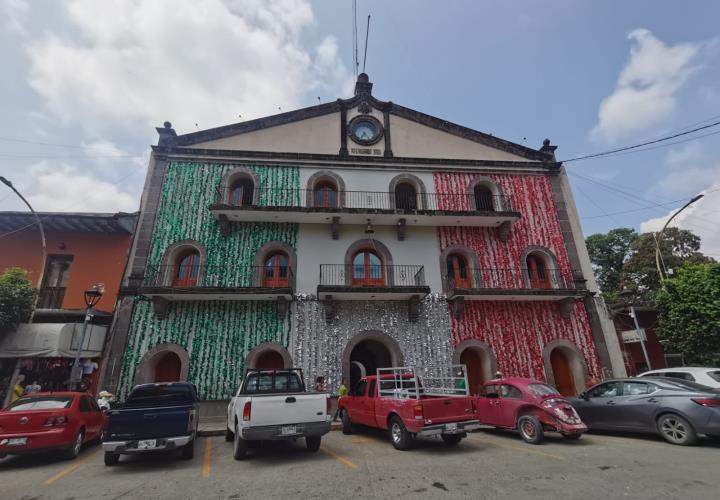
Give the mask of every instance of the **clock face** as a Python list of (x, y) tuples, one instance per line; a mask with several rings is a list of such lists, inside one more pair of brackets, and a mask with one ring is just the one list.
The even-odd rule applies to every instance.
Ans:
[(351, 138), (358, 143), (367, 145), (372, 144), (378, 141), (382, 133), (381, 125), (373, 119), (363, 117), (359, 119), (353, 120), (351, 124), (350, 131)]

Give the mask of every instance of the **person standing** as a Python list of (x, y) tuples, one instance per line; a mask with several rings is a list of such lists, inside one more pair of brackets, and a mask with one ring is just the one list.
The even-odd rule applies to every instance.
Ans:
[(339, 413), (339, 403), (341, 398), (346, 395), (349, 391), (347, 384), (347, 379), (343, 378), (339, 387), (338, 392), (337, 407), (332, 420), (335, 421), (338, 419)]
[(25, 394), (37, 393), (42, 391), (42, 388), (40, 384), (35, 380), (29, 385), (25, 388)]
[(324, 377), (319, 375), (316, 379), (314, 387), (315, 392), (325, 392), (325, 384)]
[(24, 395), (25, 389), (23, 385), (25, 380), (25, 375), (22, 374), (18, 375), (16, 383), (12, 390), (11, 403), (15, 401)]

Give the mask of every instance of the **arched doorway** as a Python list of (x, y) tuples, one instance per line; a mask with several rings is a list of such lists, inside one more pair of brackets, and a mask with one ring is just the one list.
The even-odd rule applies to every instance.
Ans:
[(540, 253), (530, 253), (526, 259), (527, 270), (530, 286), (532, 288), (548, 289), (552, 287), (551, 278), (546, 259)]
[(338, 206), (338, 190), (334, 182), (328, 181), (321, 181), (316, 184), (313, 189), (313, 203), (315, 207), (332, 208)]
[(485, 185), (481, 184), (477, 184), (474, 188), (474, 195), (476, 210), (481, 211), (494, 211), (494, 198), (493, 193), (491, 189)]
[(257, 358), (255, 362), (255, 368), (260, 369), (266, 370), (283, 369), (285, 364), (283, 357), (278, 351), (268, 349), (260, 354)]
[(478, 351), (472, 348), (466, 348), (461, 354), (460, 359), (460, 363), (465, 365), (467, 370), (468, 385), (470, 394), (475, 395), (479, 394), (479, 390), (485, 379), (485, 369), (482, 357)]
[(393, 358), (391, 352), (384, 344), (377, 340), (370, 339), (359, 342), (352, 350), (350, 356), (350, 383), (352, 388), (363, 375), (363, 367), (366, 375), (375, 375), (377, 368), (385, 368), (393, 366)]
[(157, 383), (162, 382), (175, 382), (180, 381), (182, 364), (178, 355), (173, 352), (167, 352), (160, 357), (155, 364), (153, 382)]
[(253, 204), (254, 191), (255, 187), (252, 179), (244, 177), (241, 177), (234, 182), (230, 187), (229, 200), (231, 205), (236, 206), (245, 206)]
[(550, 360), (556, 387), (560, 393), (565, 396), (574, 396), (576, 393), (576, 386), (571, 367), (568, 358), (561, 348), (556, 348), (551, 353)]
[(396, 207), (397, 209), (412, 210), (417, 210), (417, 195), (415, 187), (412, 184), (405, 182), (398, 184), (395, 188), (395, 195)]

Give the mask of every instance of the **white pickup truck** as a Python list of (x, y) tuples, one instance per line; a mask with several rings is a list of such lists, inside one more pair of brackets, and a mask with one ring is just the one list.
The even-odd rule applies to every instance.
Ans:
[(249, 442), (271, 440), (294, 440), (304, 436), (308, 450), (317, 452), (321, 443), (321, 436), (330, 431), (331, 419), (331, 401), (327, 393), (310, 393), (306, 392), (301, 369), (258, 370), (252, 369), (247, 371), (244, 379), (236, 395), (229, 403), (227, 415), (226, 441), (234, 441), (233, 455), (236, 460), (241, 460), (247, 456)]

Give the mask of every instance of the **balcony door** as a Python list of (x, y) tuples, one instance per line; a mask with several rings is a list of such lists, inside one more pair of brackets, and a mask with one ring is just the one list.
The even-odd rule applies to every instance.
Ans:
[(447, 264), (448, 280), (452, 288), (468, 289), (472, 287), (467, 264), (467, 260), (462, 255), (456, 254), (450, 254), (447, 259)]
[(69, 274), (73, 259), (72, 255), (50, 255), (48, 259), (44, 275), (43, 284), (39, 294), (38, 304), (38, 308), (55, 309), (62, 308), (63, 301)]
[(489, 187), (479, 184), (474, 187), (474, 195), (476, 210), (481, 211), (494, 211), (493, 194)]
[(316, 183), (313, 192), (314, 207), (333, 208), (338, 206), (338, 196), (337, 189), (334, 183), (327, 181)]
[(542, 256), (535, 254), (530, 254), (527, 258), (527, 268), (528, 276), (531, 288), (536, 288), (545, 289), (552, 288), (550, 279), (549, 270), (546, 264), (546, 260)]
[(352, 284), (362, 286), (381, 286), (385, 284), (385, 272), (382, 260), (376, 253), (371, 250), (361, 250), (353, 256)]
[(197, 286), (200, 266), (200, 255), (196, 252), (188, 252), (179, 257), (176, 263), (173, 282), (173, 287), (193, 287)]
[(242, 178), (234, 181), (230, 189), (230, 204), (234, 206), (244, 206), (253, 204), (254, 188), (254, 184), (252, 180), (247, 178)]
[(417, 210), (417, 194), (414, 186), (408, 183), (399, 183), (395, 189), (395, 200), (397, 209), (410, 210)]
[(288, 258), (285, 253), (280, 252), (271, 255), (266, 259), (264, 269), (263, 282), (263, 286), (267, 288), (287, 288), (289, 285), (289, 279)]

